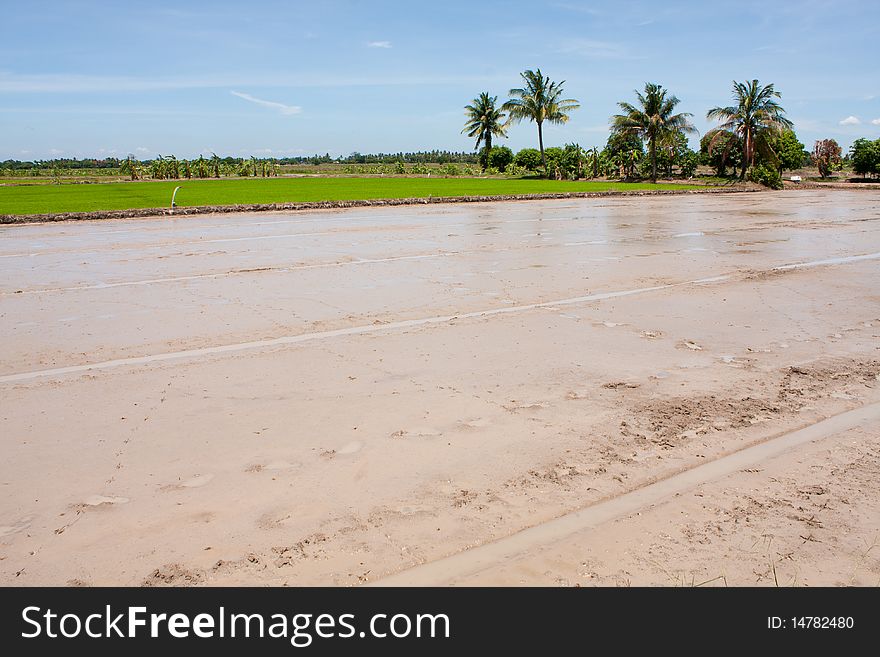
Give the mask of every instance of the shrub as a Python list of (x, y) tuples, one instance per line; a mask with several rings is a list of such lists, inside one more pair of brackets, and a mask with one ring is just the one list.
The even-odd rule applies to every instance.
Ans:
[(501, 172), (504, 172), (508, 165), (512, 163), (514, 159), (514, 155), (510, 148), (503, 146), (495, 146), (490, 151), (488, 155), (488, 163), (489, 167), (494, 168)]
[(783, 187), (781, 175), (777, 169), (762, 165), (758, 165), (749, 170), (749, 179), (753, 182), (761, 184), (772, 189), (782, 189)]
[(699, 161), (699, 154), (689, 149), (679, 160), (679, 166), (681, 170), (681, 175), (686, 178), (690, 178), (695, 174)]
[(541, 165), (541, 157), (540, 152), (536, 149), (530, 148), (526, 148), (519, 151), (514, 158), (514, 164), (527, 170), (531, 171), (535, 171), (539, 169)]

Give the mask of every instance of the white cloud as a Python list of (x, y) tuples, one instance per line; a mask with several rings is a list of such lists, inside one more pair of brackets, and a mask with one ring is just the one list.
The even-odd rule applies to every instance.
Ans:
[(416, 75), (370, 77), (341, 75), (329, 75), (319, 72), (293, 75), (274, 73), (251, 75), (180, 77), (176, 76), (166, 77), (90, 76), (70, 74), (13, 74), (0, 71), (0, 93), (39, 93), (140, 92), (164, 90), (212, 88), (233, 88), (239, 86), (262, 87), (301, 87), (320, 88), (388, 86), (422, 86), (444, 84), (502, 84), (508, 81), (509, 75), (454, 75), (436, 76)]
[(147, 148), (142, 146), (140, 147), (135, 148), (136, 153), (148, 153), (151, 151)]
[(374, 41), (366, 43), (367, 47), (374, 48), (378, 48), (389, 49), (393, 47), (390, 41)]
[(53, 148), (49, 150), (49, 153), (54, 156), (60, 155), (64, 153), (64, 152), (65, 151)]
[(618, 43), (586, 39), (570, 39), (563, 42), (558, 50), (561, 53), (578, 55), (589, 58), (602, 59), (635, 59), (624, 46)]
[(282, 103), (260, 99), (247, 94), (235, 91), (231, 91), (230, 93), (235, 96), (250, 102), (277, 110), (284, 115), (292, 115), (301, 113), (302, 109), (300, 106), (287, 105)]
[(860, 125), (861, 121), (857, 117), (853, 116), (848, 116), (848, 117), (840, 121), (839, 124), (844, 126), (853, 125)]
[(880, 125), (880, 118), (875, 118), (877, 119), (874, 119), (870, 122), (874, 125)]

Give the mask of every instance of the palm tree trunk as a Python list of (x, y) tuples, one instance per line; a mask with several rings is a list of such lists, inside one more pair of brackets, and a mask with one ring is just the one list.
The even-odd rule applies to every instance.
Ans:
[(542, 122), (538, 121), (537, 123), (539, 142), (539, 146), (543, 168), (546, 176), (547, 170), (546, 159), (544, 150), (542, 130)]
[(750, 163), (751, 157), (750, 153), (751, 139), (751, 133), (747, 130), (744, 135), (743, 154), (742, 171), (741, 169), (740, 181), (745, 179), (747, 169)]
[(484, 171), (489, 165), (489, 154), (491, 150), (492, 146), (492, 137), (491, 132), (484, 133), (484, 144), (485, 150), (484, 167)]
[(656, 184), (657, 178), (657, 173), (656, 150), (656, 135), (651, 134), (650, 143), (650, 154), (652, 166), (652, 182)]

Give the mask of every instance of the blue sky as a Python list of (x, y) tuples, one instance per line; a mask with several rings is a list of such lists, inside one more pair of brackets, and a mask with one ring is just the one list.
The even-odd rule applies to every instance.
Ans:
[[(182, 158), (213, 151), (223, 155), (262, 156), (439, 149), (472, 150), (473, 142), (461, 134), (464, 105), (485, 89), (503, 101), (523, 69), (540, 67), (583, 104), (566, 126), (546, 128), (547, 145), (577, 142), (586, 147), (605, 144), (609, 116), (646, 81), (659, 82), (679, 97), (701, 133), (709, 128), (704, 112), (712, 106), (728, 104), (733, 79), (774, 82), (804, 144), (831, 136), (846, 148), (857, 136), (880, 138), (880, 71), (875, 50), (880, 37), (880, 2), (872, 1), (708, 2), (555, 2), (361, 1), (357, 0), (230, 2), (123, 2), (31, 0), (5, 4), (0, 23), (0, 159), (175, 154)], [(515, 150), (536, 144), (534, 124), (513, 126), (505, 143)]]

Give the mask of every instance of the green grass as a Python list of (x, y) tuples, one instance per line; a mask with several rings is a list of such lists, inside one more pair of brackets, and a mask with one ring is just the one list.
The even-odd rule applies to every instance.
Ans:
[(194, 206), (348, 200), (446, 196), (497, 195), (568, 192), (588, 192), (621, 190), (693, 189), (701, 186), (693, 185), (604, 182), (598, 181), (575, 182), (527, 179), (429, 178), (270, 178), (266, 179), (228, 179), (95, 184), (74, 184), (0, 187), (0, 214), (32, 214), (168, 207), (174, 187), (181, 186), (177, 196), (177, 206)]

